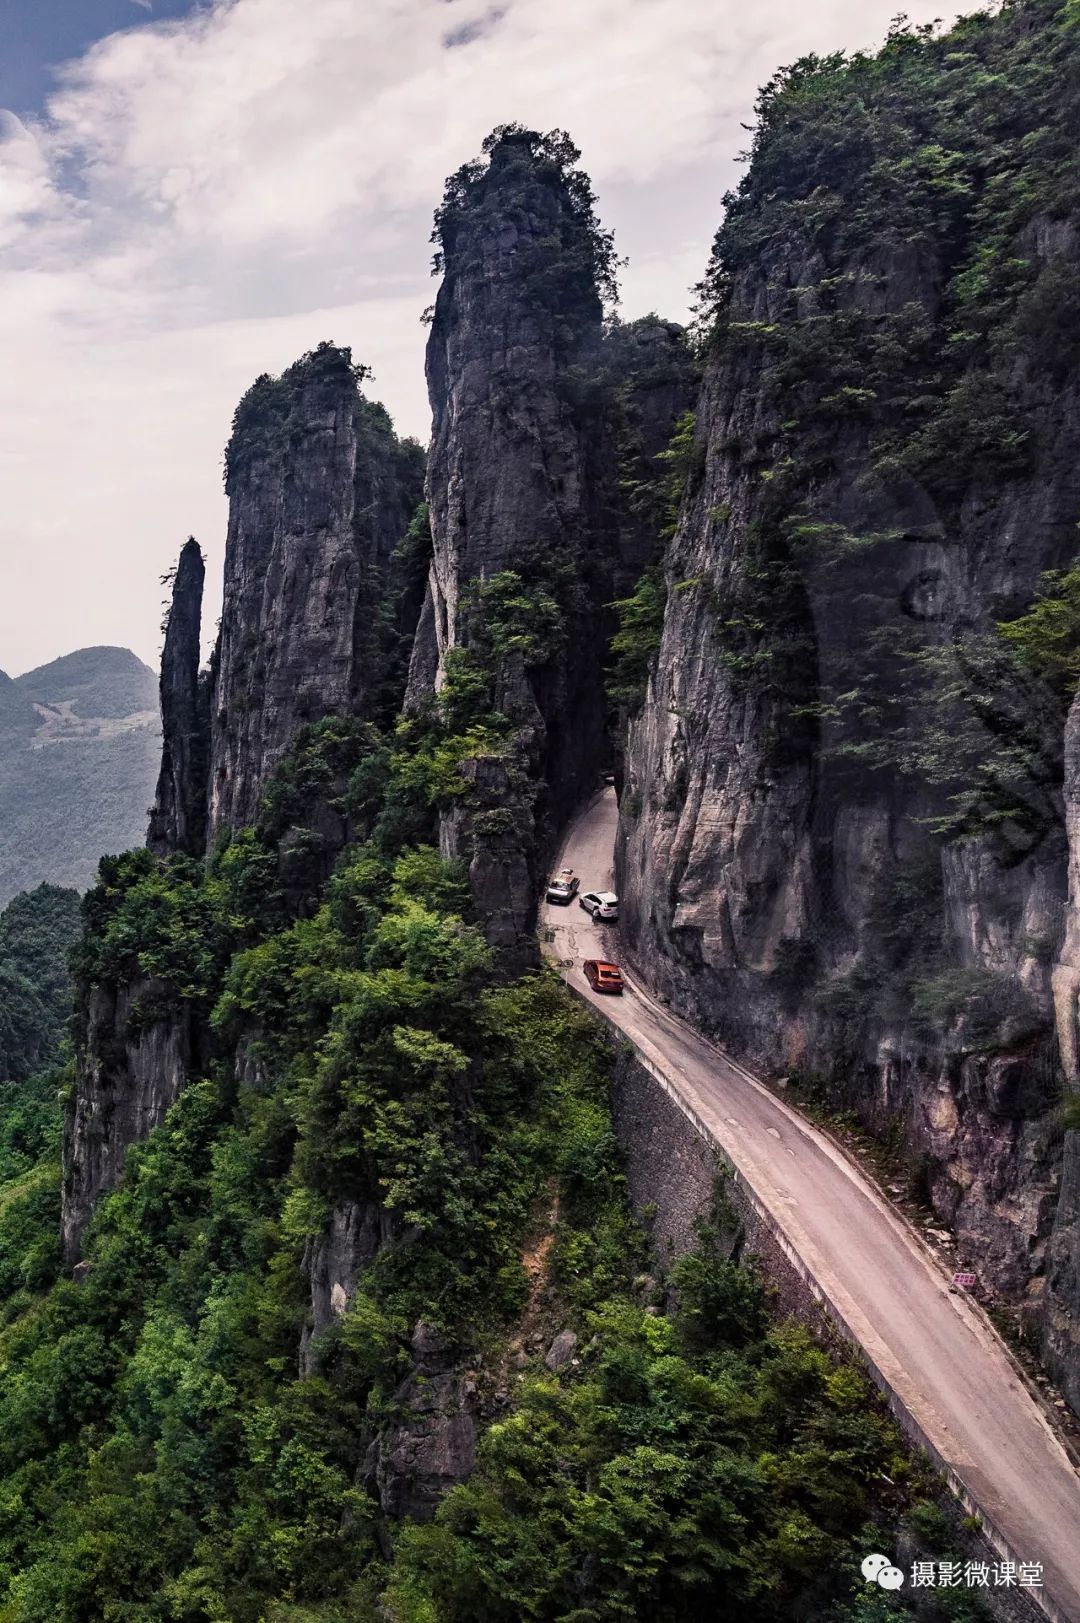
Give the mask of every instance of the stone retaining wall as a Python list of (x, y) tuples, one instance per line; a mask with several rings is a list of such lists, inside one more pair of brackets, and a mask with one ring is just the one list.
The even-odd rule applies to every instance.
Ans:
[[(698, 1225), (712, 1215), (719, 1191), (736, 1217), (738, 1231), (731, 1236), (736, 1252), (759, 1258), (769, 1283), (777, 1316), (797, 1318), (833, 1351), (851, 1357), (853, 1341), (788, 1244), (767, 1219), (747, 1185), (726, 1162), (688, 1105), (677, 1099), (667, 1082), (624, 1041), (619, 1038), (612, 1087), (612, 1113), (622, 1151), (632, 1204), (648, 1236), (656, 1268), (663, 1273), (695, 1246)], [(1013, 1554), (991, 1534), (974, 1532), (964, 1524), (965, 1513), (977, 1511), (950, 1481), (953, 1494), (943, 1492), (938, 1502), (954, 1528), (948, 1558), (990, 1562)], [(1044, 1623), (1048, 1612), (1021, 1591), (985, 1591), (989, 1612), (1000, 1623)], [(906, 1437), (940, 1466), (917, 1428), (855, 1344), (854, 1351), (880, 1389)], [(942, 1553), (921, 1549), (908, 1531), (895, 1555), (909, 1567), (912, 1559), (933, 1559)], [(913, 1604), (916, 1615), (933, 1607), (933, 1590)]]

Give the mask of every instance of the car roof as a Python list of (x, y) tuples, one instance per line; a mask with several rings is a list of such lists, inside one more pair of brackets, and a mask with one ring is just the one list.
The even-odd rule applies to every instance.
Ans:
[(604, 961), (595, 961), (595, 967), (600, 974), (609, 973), (619, 975), (621, 971), (618, 965)]
[(610, 903), (617, 903), (618, 899), (616, 893), (606, 892), (594, 893), (601, 902)]

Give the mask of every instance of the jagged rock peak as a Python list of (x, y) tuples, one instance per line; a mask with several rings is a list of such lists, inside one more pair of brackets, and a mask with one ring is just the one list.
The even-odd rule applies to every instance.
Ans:
[(564, 131), (541, 133), (513, 124), (497, 127), (482, 144), (485, 156), (464, 165), (447, 180), (443, 202), (436, 214), (433, 239), (438, 245), (434, 266), (450, 288), (460, 276), (480, 271), (484, 276), (508, 282), (524, 300), (562, 319), (558, 340), (573, 346), (588, 328), (598, 326), (604, 301), (612, 305), (617, 301), (616, 268), (612, 234), (599, 227), (590, 179), (577, 165), (581, 153)]
[(579, 155), (568, 136), (503, 126), (484, 142), (486, 158), (467, 164), (450, 177), (435, 226), (435, 268), (444, 275), (434, 309), (426, 366), (434, 422), (428, 479), (435, 550), (431, 578), (410, 676), (409, 703), (418, 704), (440, 683), (444, 655), (467, 637), (460, 615), (461, 590), (470, 581), (517, 565), (527, 548), (550, 555), (573, 547), (583, 536), (585, 502), (576, 369), (595, 358), (601, 342), (604, 299), (614, 297), (614, 254), (610, 235), (599, 227), (588, 177), (574, 167)]
[(151, 848), (162, 855), (177, 851), (199, 854), (205, 846), (208, 736), (209, 722), (207, 684), (200, 680), (201, 623), (205, 568), (202, 551), (194, 538), (188, 538), (172, 577), (172, 598), (166, 623), (160, 687), (163, 734), (162, 766), (147, 840)]
[(351, 350), (323, 343), (276, 378), (260, 377), (238, 406), (226, 458), (226, 487), (230, 502), (222, 617), (212, 703), (208, 836), (254, 821), (266, 780), (303, 725), (342, 710), (370, 715), (384, 697), (380, 645), (380, 614), (392, 585), (391, 558), (423, 493), (423, 453), (415, 441), (398, 439), (387, 411), (359, 392), (368, 371), (352, 362)]
[[(506, 967), (520, 967), (535, 950), (532, 929), (540, 854), (570, 807), (580, 798), (602, 752), (604, 721), (600, 617), (611, 596), (613, 528), (602, 535), (592, 519), (604, 506), (601, 467), (605, 442), (602, 343), (605, 299), (615, 295), (612, 238), (598, 225), (589, 178), (574, 167), (580, 154), (561, 131), (544, 135), (515, 126), (498, 128), (484, 144), (484, 156), (451, 175), (435, 224), (435, 269), (442, 272), (427, 351), (427, 378), (434, 420), (428, 482), (433, 554), (410, 671), (406, 707), (417, 712), (446, 685), (447, 656), (458, 649), (480, 661), (492, 711), (512, 724), (500, 759), (461, 764), (472, 786), (463, 803), (441, 818), (440, 846), (469, 869), (476, 909)], [(491, 605), (504, 586), (522, 603), (546, 604), (558, 623), (549, 635), (496, 656), (484, 642)]]

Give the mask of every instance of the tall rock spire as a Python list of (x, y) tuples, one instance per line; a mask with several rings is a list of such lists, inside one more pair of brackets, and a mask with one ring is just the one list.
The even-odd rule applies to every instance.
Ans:
[(238, 407), (226, 461), (230, 512), (226, 551), (223, 610), (213, 693), (208, 835), (254, 822), (265, 783), (302, 726), (335, 712), (370, 713), (377, 699), (377, 610), (390, 558), (422, 493), (422, 454), (418, 446), (397, 440), (387, 413), (358, 392), (365, 371), (353, 365), (350, 350), (323, 343), (276, 379), (260, 377)]
[(595, 363), (601, 340), (603, 308), (598, 282), (607, 271), (608, 240), (596, 227), (586, 180), (566, 166), (578, 156), (569, 143), (513, 127), (495, 132), (485, 144), (488, 161), (467, 165), (450, 179), (435, 229), (441, 248), (435, 264), (443, 271), (427, 349), (426, 369), (433, 419), (428, 481), (434, 546), (429, 588), (415, 647), (409, 695), (415, 704), (440, 683), (445, 654), (469, 638), (462, 597), (470, 582), (521, 564), (527, 553), (549, 560), (581, 558), (587, 525), (586, 448), (581, 411), (582, 369)]
[(199, 544), (190, 537), (181, 553), (172, 584), (172, 598), (166, 627), (160, 686), (163, 733), (162, 765), (148, 836), (149, 847), (162, 856), (177, 850), (199, 855), (205, 847), (209, 715), (207, 686), (200, 682), (201, 622), (205, 564)]
[[(485, 157), (452, 175), (435, 224), (442, 275), (427, 351), (427, 379), (434, 418), (427, 480), (434, 548), (428, 586), (412, 660), (406, 705), (415, 711), (444, 686), (455, 650), (479, 659), (490, 682), (490, 710), (512, 724), (505, 750), (461, 766), (470, 791), (441, 818), (442, 849), (468, 865), (477, 912), (509, 968), (529, 956), (540, 864), (565, 816), (595, 781), (605, 753), (603, 606), (611, 600), (613, 529), (598, 519), (597, 464), (605, 433), (599, 405), (604, 292), (613, 293), (611, 242), (596, 221), (588, 179), (574, 167), (578, 152), (559, 132), (546, 136), (514, 126), (498, 130), (485, 142)], [(498, 631), (508, 617), (521, 625), (508, 637)]]

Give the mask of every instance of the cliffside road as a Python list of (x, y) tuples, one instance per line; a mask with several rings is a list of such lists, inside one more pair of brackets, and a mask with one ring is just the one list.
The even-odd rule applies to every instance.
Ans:
[[(1051, 1615), (1080, 1622), (1080, 1478), (990, 1326), (966, 1299), (953, 1293), (913, 1232), (826, 1137), (631, 983), (624, 998), (596, 998), (586, 984), (580, 964), (589, 957), (619, 956), (612, 928), (598, 925), (576, 904), (543, 907), (548, 952), (562, 962), (565, 977), (618, 1027), (704, 1124), (946, 1466), (1020, 1561), (1042, 1563), (1044, 1592), (1032, 1591)], [(608, 790), (573, 822), (558, 863), (573, 866), (586, 890), (612, 888), (617, 811), (614, 790)]]

